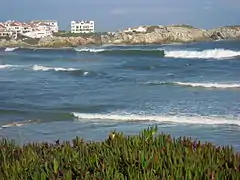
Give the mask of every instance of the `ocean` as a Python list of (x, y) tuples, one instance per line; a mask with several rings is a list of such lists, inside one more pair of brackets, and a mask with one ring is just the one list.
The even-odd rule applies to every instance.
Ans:
[(157, 125), (160, 132), (169, 133), (174, 137), (185, 136), (190, 136), (194, 139), (211, 142), (217, 145), (232, 145), (236, 151), (240, 151), (240, 41), (217, 41), (213, 42), (207, 42), (183, 44), (162, 45), (114, 46), (89, 47), (70, 49), (47, 49), (1, 48), (0, 53), (0, 137), (12, 139), (21, 144), (31, 142), (53, 142), (57, 140), (70, 140), (78, 135), (87, 140), (97, 141), (106, 139), (110, 131), (116, 130), (131, 135), (135, 135), (145, 128)]

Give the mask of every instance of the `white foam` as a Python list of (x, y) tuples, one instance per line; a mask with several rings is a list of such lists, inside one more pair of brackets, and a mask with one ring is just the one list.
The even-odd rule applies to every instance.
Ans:
[(96, 49), (86, 48), (78, 49), (80, 48), (75, 48), (75, 51), (82, 52), (91, 52), (95, 53), (98, 52), (102, 52), (106, 50), (104, 49)]
[(26, 121), (19, 122), (15, 122), (7, 124), (1, 126), (1, 130), (3, 128), (18, 127), (23, 126), (25, 124), (33, 122), (32, 120), (24, 120)]
[(83, 75), (86, 76), (90, 73), (88, 72), (84, 72)]
[(230, 58), (238, 56), (240, 56), (240, 51), (236, 51), (221, 49), (208, 49), (210, 50), (196, 51), (179, 51), (165, 51), (165, 57), (180, 58), (186, 58), (207, 59), (219, 59)]
[(225, 88), (223, 89), (228, 88), (240, 88), (240, 84), (228, 84), (212, 83), (188, 83), (180, 82), (176, 82), (175, 84), (183, 86), (199, 87), (210, 88)]
[(23, 67), (25, 66), (23, 65), (15, 65), (7, 64), (3, 64), (5, 65), (0, 65), (0, 69), (14, 68)]
[(223, 89), (232, 88), (240, 88), (240, 83), (230, 83), (232, 84), (228, 83), (203, 83), (181, 82), (167, 82), (155, 81), (152, 81), (144, 83), (145, 84), (162, 85), (174, 85), (185, 86), (194, 87), (211, 88), (219, 88)]
[(15, 50), (19, 48), (17, 47), (7, 47), (7, 49), (6, 47), (4, 51), (6, 52), (10, 52)]
[(12, 65), (6, 64), (4, 65), (0, 65), (0, 69), (3, 69), (8, 68), (14, 66)]
[(92, 120), (106, 120), (125, 121), (147, 121), (166, 122), (176, 123), (193, 124), (212, 125), (235, 125), (240, 126), (240, 118), (234, 119), (231, 118), (229, 119), (224, 118), (220, 117), (213, 117), (193, 116), (165, 116), (157, 115), (153, 116), (149, 115), (142, 115), (132, 114), (128, 115), (114, 114), (94, 114), (78, 113), (74, 112), (71, 114), (75, 117), (79, 119)]
[(8, 124), (0, 126), (3, 128), (7, 128), (14, 127), (14, 126), (19, 127), (23, 125), (24, 124), (18, 123), (11, 123), (13, 124)]
[(51, 67), (38, 65), (34, 65), (33, 68), (34, 71), (52, 71), (50, 70), (58, 71), (75, 71), (79, 69), (69, 68), (55, 67)]

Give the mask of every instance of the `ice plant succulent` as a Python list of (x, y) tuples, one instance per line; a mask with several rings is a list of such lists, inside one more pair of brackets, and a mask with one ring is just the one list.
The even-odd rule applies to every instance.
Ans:
[(147, 179), (155, 180), (160, 179), (231, 179), (235, 180), (240, 179), (240, 154), (235, 152), (231, 146), (221, 147), (208, 143), (202, 143), (199, 141), (192, 141), (189, 137), (177, 138), (173, 138), (169, 135), (161, 134), (157, 133), (157, 127), (153, 127), (142, 131), (139, 135), (133, 136), (126, 136), (122, 133), (115, 132), (111, 132), (106, 140), (101, 142), (84, 142), (81, 138), (77, 137), (71, 141), (57, 141), (53, 144), (43, 143), (35, 143), (19, 146), (11, 142), (4, 139), (0, 141), (0, 179), (43, 179), (60, 179), (64, 180), (77, 179)]

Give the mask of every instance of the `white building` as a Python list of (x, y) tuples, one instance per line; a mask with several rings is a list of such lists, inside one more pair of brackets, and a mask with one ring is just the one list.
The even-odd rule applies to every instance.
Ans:
[(12, 35), (12, 33), (5, 30), (0, 29), (0, 38), (2, 38), (11, 37)]
[(17, 33), (23, 33), (24, 29), (23, 24), (21, 22), (13, 21), (7, 21), (5, 24), (6, 29), (8, 32)]
[(95, 32), (95, 28), (94, 21), (71, 21), (71, 33), (93, 33)]
[(24, 27), (23, 32), (24, 33), (35, 31), (34, 30), (35, 27), (30, 25), (31, 24), (25, 23), (23, 23), (23, 29)]
[(145, 27), (140, 26), (136, 28), (130, 28), (123, 30), (123, 32), (128, 33), (136, 32), (141, 33), (146, 33), (147, 32), (147, 28)]
[(34, 38), (38, 39), (51, 36), (53, 35), (53, 32), (52, 31), (42, 30), (37, 30), (35, 31), (23, 33), (21, 34), (28, 37), (32, 38), (36, 39)]
[(7, 31), (6, 26), (5, 28), (4, 24), (0, 23), (0, 38), (10, 37), (12, 34), (11, 32)]
[(48, 36), (52, 36), (54, 32), (58, 32), (58, 22), (56, 21), (42, 20), (38, 21), (24, 22), (14, 21), (10, 20), (3, 23), (0, 23), (0, 37), (8, 37), (17, 38), (19, 34), (20, 35), (23, 35), (32, 38), (43, 38)]
[(35, 21), (31, 21), (30, 23), (35, 25), (36, 26), (40, 27), (42, 30), (49, 30), (53, 32), (57, 32), (59, 31), (58, 22), (54, 20), (37, 20)]

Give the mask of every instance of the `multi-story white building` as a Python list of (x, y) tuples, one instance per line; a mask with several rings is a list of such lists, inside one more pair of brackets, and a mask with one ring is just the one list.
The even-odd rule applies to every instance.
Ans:
[(19, 36), (17, 35), (22, 35), (33, 38), (43, 38), (48, 36), (52, 36), (54, 32), (58, 32), (58, 23), (57, 21), (43, 20), (27, 22), (23, 22), (15, 21), (10, 20), (3, 23), (0, 23), (0, 37), (9, 37), (16, 38)]
[(40, 39), (45, 37), (49, 37), (52, 36), (52, 32), (51, 31), (41, 30), (34, 30), (36, 31), (28, 32), (23, 34), (24, 36), (32, 38), (36, 38)]
[(23, 33), (24, 29), (23, 24), (21, 22), (15, 21), (8, 21), (4, 23), (7, 31), (9, 32), (16, 33)]
[(95, 28), (94, 21), (71, 21), (71, 33), (93, 33), (95, 32)]
[(40, 30), (49, 30), (56, 33), (57, 32), (59, 31), (58, 22), (54, 20), (35, 20), (37, 21), (32, 21), (29, 23), (36, 25), (34, 26), (38, 26), (38, 27), (42, 29)]
[(0, 23), (0, 38), (3, 38), (8, 37), (12, 35), (12, 33), (8, 31), (7, 30), (3, 23)]

